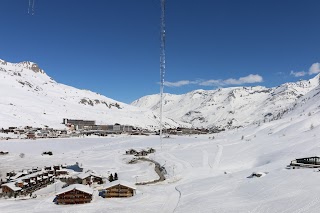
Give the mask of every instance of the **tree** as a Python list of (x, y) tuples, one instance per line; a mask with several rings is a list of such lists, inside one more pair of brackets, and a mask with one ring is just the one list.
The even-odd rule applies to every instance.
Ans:
[(116, 172), (114, 175), (114, 180), (118, 180), (118, 176)]
[(245, 139), (244, 138), (244, 136), (242, 134), (241, 140)]
[(114, 179), (112, 173), (111, 173), (108, 179), (110, 183), (111, 182), (115, 180)]

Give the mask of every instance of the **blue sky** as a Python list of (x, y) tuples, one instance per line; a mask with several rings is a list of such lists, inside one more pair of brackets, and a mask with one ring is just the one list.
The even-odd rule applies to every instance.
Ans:
[[(276, 86), (285, 82), (311, 78), (319, 72), (320, 51), (320, 1), (316, 0), (204, 0), (167, 0), (166, 21), (166, 83), (165, 92), (180, 94), (196, 89), (214, 89), (218, 87), (263, 85), (268, 87)], [(35, 12), (33, 16), (27, 13), (29, 0), (1, 0), (0, 15), (1, 24), (0, 39), (1, 45), (0, 58), (10, 62), (35, 61), (50, 76), (59, 82), (79, 88), (91, 90), (120, 101), (128, 103), (145, 95), (159, 93), (160, 13), (160, 0), (91, 0), (57, 0), (35, 1)]]

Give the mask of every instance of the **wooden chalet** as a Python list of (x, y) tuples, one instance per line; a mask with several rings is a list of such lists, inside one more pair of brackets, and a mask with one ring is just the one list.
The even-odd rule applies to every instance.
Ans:
[(9, 182), (11, 183), (6, 183), (1, 185), (2, 190), (2, 194), (8, 196), (12, 196), (19, 195), (21, 192), (22, 188), (18, 186), (15, 182)]
[(103, 181), (102, 176), (99, 175), (94, 173), (91, 173), (91, 178), (93, 183), (103, 184)]
[(116, 180), (118, 181), (114, 181), (107, 184), (105, 190), (105, 197), (108, 198), (112, 198), (127, 197), (131, 197), (135, 195), (136, 193), (136, 188), (130, 184), (124, 181), (122, 181)]
[(78, 180), (79, 183), (85, 185), (89, 185), (93, 182), (91, 182), (91, 177), (90, 173), (82, 173), (77, 176)]
[(93, 189), (90, 188), (90, 187), (82, 185), (83, 184), (73, 184), (63, 189), (58, 193), (56, 195), (56, 204), (60, 205), (71, 204), (81, 204), (88, 203), (92, 201), (93, 193)]
[(88, 172), (86, 173), (82, 173), (77, 176), (78, 180), (79, 183), (85, 185), (95, 183), (102, 184), (103, 182), (102, 176), (99, 175), (94, 173)]

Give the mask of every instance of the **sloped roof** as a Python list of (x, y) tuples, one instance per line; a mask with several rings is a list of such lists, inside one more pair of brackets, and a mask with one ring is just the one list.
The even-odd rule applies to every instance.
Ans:
[(77, 175), (78, 178), (83, 179), (84, 179), (90, 176), (101, 178), (102, 178), (102, 176), (94, 172), (88, 171), (90, 172), (81, 173)]
[(107, 189), (114, 186), (119, 185), (125, 186), (132, 189), (136, 189), (136, 187), (132, 184), (126, 181), (121, 180), (117, 180), (117, 181), (110, 182), (105, 184), (104, 188)]
[(102, 175), (101, 175), (94, 173), (90, 173), (91, 176), (102, 178)]
[(93, 194), (93, 189), (85, 185), (79, 184), (75, 184), (71, 185), (63, 189), (55, 195), (58, 195), (74, 190), (74, 189), (80, 191), (84, 192), (88, 194)]
[(90, 177), (92, 175), (89, 173), (81, 173), (77, 175), (78, 178), (83, 179)]
[(2, 186), (6, 186), (13, 190), (14, 191), (18, 191), (22, 189), (22, 188), (16, 186), (15, 183), (17, 182), (12, 182), (4, 184), (0, 185)]
[(23, 173), (22, 172), (18, 172), (16, 175), (11, 177), (10, 179), (17, 179), (23, 175)]

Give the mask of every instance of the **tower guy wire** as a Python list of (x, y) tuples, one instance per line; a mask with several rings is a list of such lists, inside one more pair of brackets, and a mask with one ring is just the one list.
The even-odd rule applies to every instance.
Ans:
[(160, 130), (159, 134), (160, 136), (161, 150), (162, 148), (163, 142), (162, 144), (163, 124), (163, 96), (164, 86), (165, 66), (165, 0), (160, 0), (161, 2), (161, 28), (160, 33), (161, 37), (160, 54)]
[(35, 9), (34, 10), (35, 4), (35, 0), (29, 0), (28, 9), (28, 14), (34, 15)]

